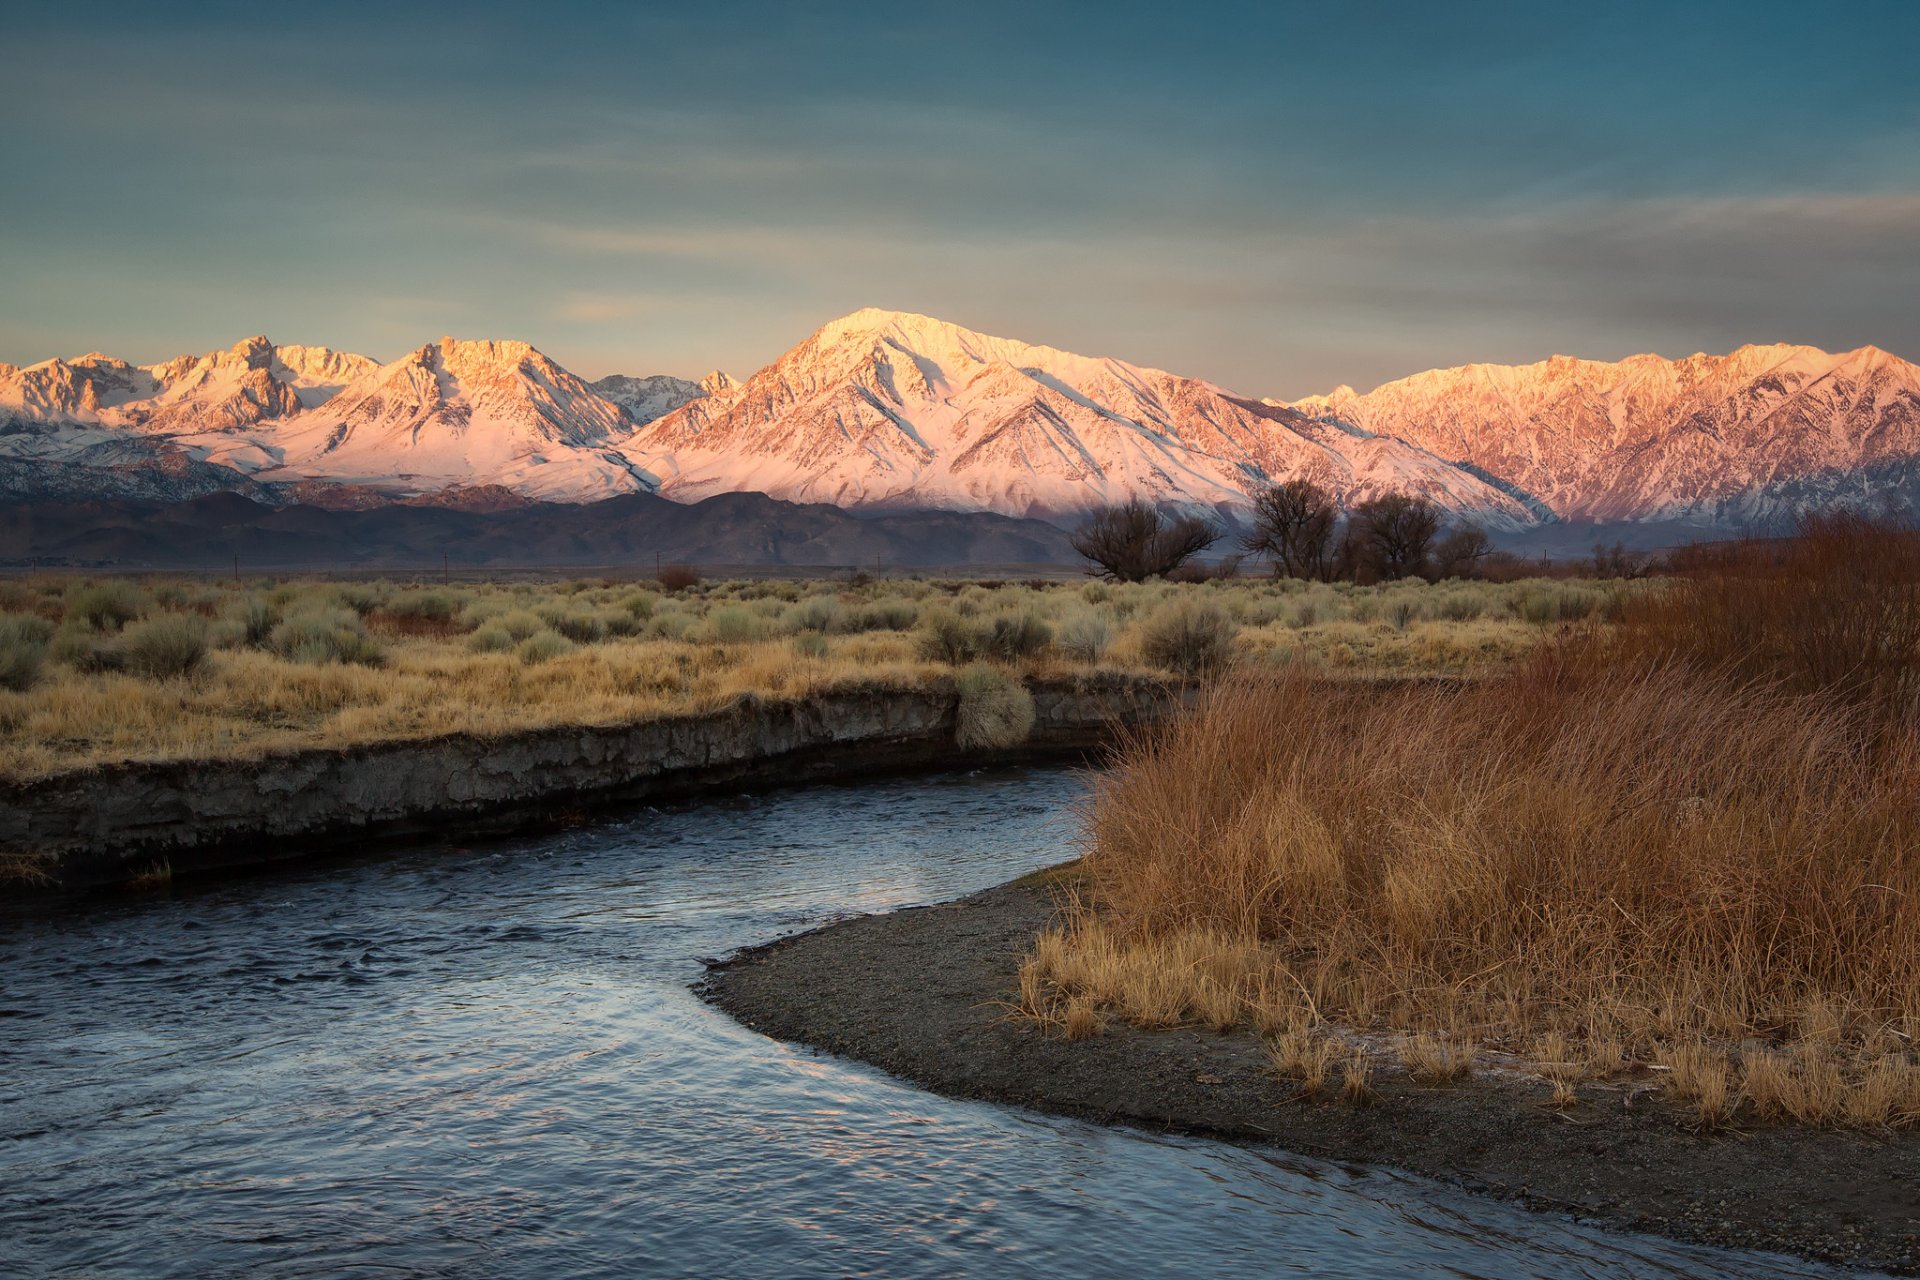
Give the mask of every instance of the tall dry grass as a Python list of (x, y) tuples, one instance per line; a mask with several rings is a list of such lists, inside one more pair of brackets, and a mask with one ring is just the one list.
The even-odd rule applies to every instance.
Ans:
[[(1448, 1075), (1434, 1068), (1438, 1033), (1532, 1058), (1565, 1103), (1575, 1056), (1608, 1075), (1632, 1061), (1660, 1074), (1710, 1122), (1724, 1120), (1744, 1095), (1753, 1113), (1813, 1122), (1906, 1125), (1920, 1118), (1920, 1073), (1910, 1052), (1920, 1024), (1920, 750), (1910, 699), (1920, 655), (1920, 565), (1909, 533), (1851, 519), (1812, 527), (1790, 546), (1749, 545), (1671, 585), (1616, 630), (1556, 639), (1513, 673), (1460, 688), (1331, 686), (1288, 675), (1243, 677), (1214, 689), (1196, 712), (1153, 739), (1137, 738), (1095, 791), (1086, 814), (1085, 903), (1034, 949), (1025, 986), (1040, 1000), (1082, 999), (1137, 1021), (1320, 1023), (1391, 1035), (1415, 1074)], [(1119, 987), (1093, 975), (1127, 973)]]

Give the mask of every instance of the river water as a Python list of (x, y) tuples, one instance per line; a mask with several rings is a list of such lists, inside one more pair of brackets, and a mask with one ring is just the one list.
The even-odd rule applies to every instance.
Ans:
[(36, 912), (0, 910), (0, 1273), (8, 1276), (751, 1277), (846, 1276), (1800, 1276), (1812, 1269), (1784, 1258), (1693, 1248), (1535, 1215), (1398, 1175), (941, 1099), (861, 1067), (776, 1043), (742, 1028), (692, 995), (704, 958), (850, 913), (950, 898), (1069, 856), (1077, 774), (1033, 769), (817, 789), (626, 817), (537, 839), (386, 854)]

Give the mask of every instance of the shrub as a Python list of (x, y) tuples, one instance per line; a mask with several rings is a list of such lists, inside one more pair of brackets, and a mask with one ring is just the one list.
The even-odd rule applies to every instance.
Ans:
[(24, 691), (36, 683), (47, 655), (48, 641), (54, 630), (45, 620), (33, 615), (0, 614), (0, 688), (16, 691)]
[(116, 580), (78, 585), (69, 589), (66, 598), (66, 617), (77, 618), (93, 629), (103, 631), (116, 631), (140, 614), (142, 603), (141, 594), (131, 583)]
[(1007, 661), (1035, 656), (1048, 647), (1053, 641), (1052, 628), (1034, 612), (1024, 611), (995, 617), (983, 636), (983, 649), (988, 655)]
[(200, 667), (205, 658), (208, 642), (208, 629), (205, 620), (197, 616), (175, 613), (162, 613), (133, 624), (126, 629), (123, 642), (128, 670), (151, 679), (164, 679), (189, 675)]
[(691, 566), (679, 564), (665, 566), (659, 571), (657, 580), (661, 589), (669, 593), (678, 593), (698, 585), (702, 580), (700, 573)]
[(467, 646), (470, 651), (476, 653), (497, 653), (512, 650), (520, 641), (508, 629), (497, 621), (490, 621), (476, 628), (468, 637)]
[(548, 628), (544, 620), (537, 614), (528, 610), (514, 610), (498, 617), (494, 622), (518, 643)]
[(571, 652), (576, 646), (570, 641), (554, 631), (541, 631), (521, 642), (516, 652), (520, 660), (527, 665), (536, 665)]
[(983, 637), (978, 629), (951, 611), (943, 608), (934, 608), (922, 615), (918, 646), (923, 659), (959, 666), (979, 656), (983, 646)]
[(268, 598), (255, 594), (249, 596), (229, 610), (229, 619), (238, 625), (240, 641), (250, 648), (259, 648), (265, 645), (274, 628), (282, 619), (281, 609)]
[(60, 628), (53, 637), (49, 650), (51, 658), (80, 673), (87, 674), (119, 670), (124, 666), (124, 651), (116, 638), (106, 638), (79, 620), (72, 620)]
[(333, 586), (331, 594), (336, 602), (363, 618), (380, 606), (385, 584), (339, 583)]
[(803, 632), (793, 637), (792, 644), (793, 651), (799, 656), (812, 659), (823, 659), (829, 655), (830, 645), (826, 637), (816, 632)]
[(384, 618), (397, 629), (413, 633), (443, 633), (457, 629), (464, 618), (461, 601), (450, 593), (434, 590), (407, 592), (395, 598), (385, 607)]
[(916, 602), (895, 597), (889, 597), (869, 603), (857, 610), (852, 620), (851, 630), (861, 632), (884, 630), (904, 631), (913, 628), (918, 620), (919, 608)]
[(1112, 641), (1112, 625), (1104, 615), (1092, 610), (1085, 610), (1072, 615), (1062, 624), (1057, 637), (1057, 645), (1065, 655), (1077, 661), (1096, 664), (1103, 658)]
[(379, 667), (385, 660), (384, 651), (367, 633), (359, 615), (347, 609), (330, 609), (293, 616), (276, 626), (269, 638), (269, 648), (288, 661), (317, 665), (335, 662)]
[(712, 642), (727, 644), (750, 643), (764, 636), (764, 625), (761, 619), (745, 608), (737, 606), (727, 606), (712, 611), (705, 620), (703, 631)]
[(620, 607), (637, 620), (642, 621), (650, 619), (658, 602), (658, 596), (653, 592), (642, 590), (628, 594), (620, 602)]
[(977, 663), (960, 672), (956, 680), (960, 696), (956, 721), (956, 742), (963, 749), (1010, 747), (1026, 740), (1034, 723), (1034, 704), (1031, 696), (1018, 679), (1001, 669)]
[(1230, 663), (1236, 627), (1228, 613), (1216, 601), (1185, 595), (1155, 610), (1140, 626), (1140, 643), (1143, 656), (1152, 664), (1191, 678), (1222, 671)]
[(683, 613), (676, 611), (665, 611), (658, 613), (649, 621), (647, 634), (655, 639), (678, 640), (683, 639), (692, 628), (693, 619)]
[(549, 609), (541, 611), (540, 616), (550, 629), (571, 642), (582, 644), (594, 643), (604, 638), (605, 626), (596, 615), (568, 610)]
[(781, 627), (790, 632), (826, 632), (840, 628), (842, 609), (837, 599), (827, 595), (815, 595), (787, 607), (781, 615)]

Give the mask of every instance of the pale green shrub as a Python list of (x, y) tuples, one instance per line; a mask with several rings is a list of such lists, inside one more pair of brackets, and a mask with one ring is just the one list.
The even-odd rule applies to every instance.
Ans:
[(551, 630), (544, 630), (527, 638), (520, 643), (516, 651), (520, 660), (526, 665), (536, 665), (571, 652), (576, 646), (565, 637)]
[(48, 643), (53, 631), (52, 625), (37, 616), (22, 614), (0, 614), (0, 688), (22, 692), (36, 684), (47, 655)]
[(200, 667), (205, 658), (208, 642), (208, 629), (205, 620), (195, 615), (175, 613), (160, 613), (129, 625), (124, 632), (123, 643), (128, 671), (153, 679), (164, 679), (189, 675)]
[(1033, 699), (1022, 683), (1008, 672), (985, 664), (976, 664), (960, 672), (956, 679), (959, 695), (956, 722), (956, 742), (963, 749), (1010, 747), (1026, 740), (1031, 731), (1035, 716)]
[(1143, 656), (1152, 664), (1191, 678), (1211, 674), (1224, 669), (1231, 661), (1236, 626), (1225, 610), (1214, 600), (1185, 595), (1159, 607), (1140, 624), (1139, 639)]

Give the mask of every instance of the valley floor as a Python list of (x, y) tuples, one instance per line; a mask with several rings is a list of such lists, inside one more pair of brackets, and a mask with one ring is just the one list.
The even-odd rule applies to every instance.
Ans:
[(140, 580), (45, 576), (0, 581), (0, 780), (20, 783), (118, 764), (257, 759), (293, 751), (346, 749), (459, 734), (499, 736), (566, 726), (606, 726), (719, 709), (744, 694), (787, 699), (851, 688), (921, 689), (970, 669), (977, 687), (1090, 673), (1186, 676), (1239, 661), (1345, 675), (1476, 672), (1503, 665), (1530, 648), (1546, 626), (1611, 609), (1623, 587), (1575, 582), (1397, 584), (1375, 587), (1247, 580), (1180, 585), (936, 580), (733, 581), (686, 584), (675, 590), (629, 581), (434, 583), (297, 579), (211, 583), (202, 578)]

